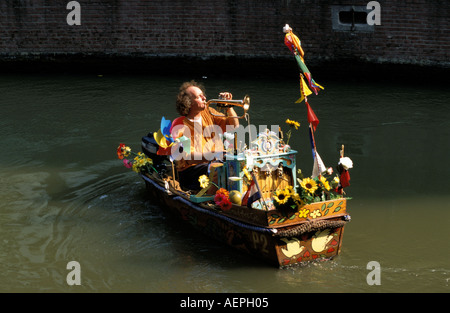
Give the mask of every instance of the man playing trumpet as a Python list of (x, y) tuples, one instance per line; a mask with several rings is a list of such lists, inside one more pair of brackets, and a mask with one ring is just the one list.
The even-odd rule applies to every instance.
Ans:
[[(222, 140), (218, 135), (225, 133), (228, 124), (237, 128), (240, 124), (236, 113), (232, 106), (227, 107), (227, 117), (207, 105), (206, 98), (204, 94), (204, 87), (200, 84), (194, 81), (182, 83), (176, 101), (176, 109), (181, 116), (186, 116), (183, 120), (183, 126), (178, 130), (178, 134), (174, 137), (182, 136), (180, 132), (185, 136), (190, 133), (191, 146), (190, 144), (190, 157), (181, 159), (177, 161), (177, 167), (180, 183), (182, 187), (192, 190), (200, 190), (198, 179), (201, 175), (208, 175), (210, 168), (210, 162), (216, 158), (222, 160), (224, 151)], [(219, 98), (230, 101), (232, 97), (231, 93), (221, 93)]]

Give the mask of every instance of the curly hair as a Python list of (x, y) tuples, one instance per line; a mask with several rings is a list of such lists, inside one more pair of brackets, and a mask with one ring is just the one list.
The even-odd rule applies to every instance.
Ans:
[(204, 86), (201, 84), (193, 80), (189, 81), (191, 82), (185, 82), (180, 86), (178, 96), (177, 94), (176, 103), (176, 109), (178, 113), (182, 116), (187, 116), (191, 107), (191, 94), (187, 92), (187, 89), (192, 86), (193, 86), (197, 87), (201, 89), (203, 93), (205, 93)]

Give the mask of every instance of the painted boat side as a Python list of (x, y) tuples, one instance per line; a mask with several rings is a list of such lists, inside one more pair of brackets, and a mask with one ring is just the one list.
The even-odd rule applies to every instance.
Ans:
[[(188, 198), (172, 192), (148, 177), (143, 176), (148, 190), (154, 198), (160, 201), (164, 210), (186, 222), (207, 236), (236, 249), (260, 258), (273, 265), (278, 267), (313, 261), (331, 259), (339, 254), (342, 242), (344, 225), (342, 214), (328, 217), (311, 221), (303, 220), (294, 222), (291, 220), (282, 227), (278, 225), (266, 225), (270, 222), (267, 213), (263, 211), (265, 217), (259, 226), (255, 220), (250, 223), (244, 218), (239, 219), (203, 204), (191, 203)], [(319, 226), (308, 228), (303, 232), (297, 230), (314, 224)], [(326, 227), (328, 223), (336, 222), (338, 226)], [(332, 202), (325, 202), (326, 207)], [(320, 220), (324, 226), (320, 227)], [(252, 211), (260, 211), (246, 208)], [(322, 208), (320, 204), (316, 207)]]

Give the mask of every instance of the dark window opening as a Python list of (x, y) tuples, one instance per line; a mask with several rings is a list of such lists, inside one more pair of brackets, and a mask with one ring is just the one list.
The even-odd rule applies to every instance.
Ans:
[(363, 32), (374, 32), (374, 26), (367, 23), (367, 16), (370, 11), (364, 6), (337, 5), (331, 5), (332, 26), (333, 30), (338, 31)]
[(352, 25), (359, 24), (367, 24), (367, 12), (358, 11), (354, 11), (353, 9), (350, 11), (340, 11), (339, 14), (339, 22), (343, 24), (348, 24)]

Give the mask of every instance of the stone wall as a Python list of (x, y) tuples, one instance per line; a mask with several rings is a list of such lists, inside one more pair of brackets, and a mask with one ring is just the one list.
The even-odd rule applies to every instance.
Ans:
[(117, 58), (157, 60), (175, 58), (206, 60), (238, 59), (243, 60), (255, 59), (284, 60), (291, 59), (290, 51), (284, 46), (282, 28), (287, 22), (301, 39), (308, 64), (336, 63), (347, 60), (380, 64), (405, 64), (449, 67), (450, 33), (450, 0), (404, 0), (380, 1), (380, 25), (362, 27), (361, 16), (356, 16), (356, 22), (350, 14), (363, 10), (369, 1), (329, 0), (201, 0), (191, 1), (169, 0), (80, 0), (80, 25), (68, 25), (67, 16), (73, 10), (65, 8), (70, 1), (62, 0), (1, 0), (0, 5), (0, 60), (3, 64), (20, 61), (47, 61), (83, 59), (111, 60)]

